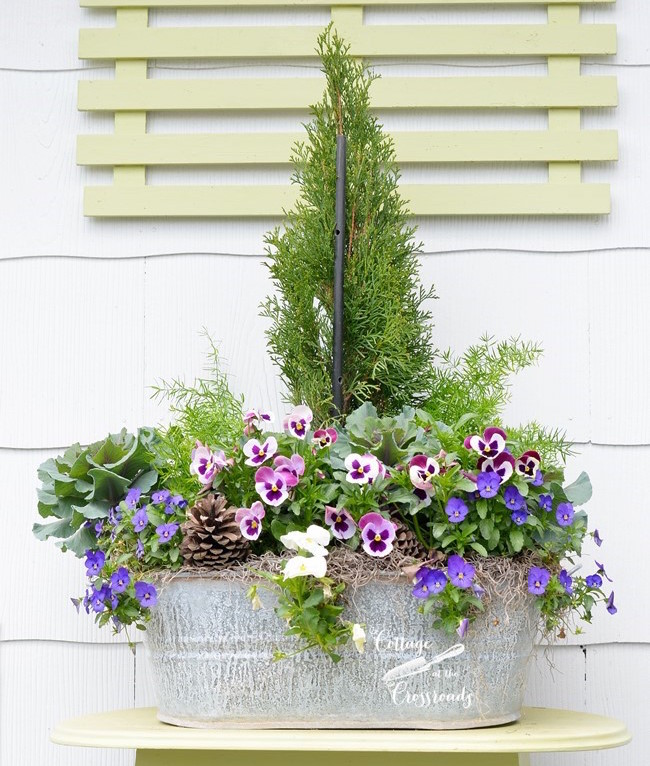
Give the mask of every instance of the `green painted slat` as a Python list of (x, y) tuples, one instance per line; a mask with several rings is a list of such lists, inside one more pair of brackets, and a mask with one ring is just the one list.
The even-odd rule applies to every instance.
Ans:
[[(362, 6), (437, 5), (547, 5), (550, 0), (362, 0), (289, 0), (239, 0), (237, 4), (243, 6)], [(81, 0), (80, 7), (98, 8), (119, 7), (220, 7), (233, 5), (233, 0)], [(566, 5), (578, 4), (583, 5), (612, 4), (616, 0), (553, 0), (553, 4)]]
[[(616, 77), (583, 77), (565, 78), (558, 82), (546, 77), (505, 77), (464, 77), (389, 77), (376, 80), (371, 89), (373, 105), (380, 109), (445, 108), (527, 108), (616, 106), (618, 100)], [(107, 80), (79, 82), (78, 106), (82, 110), (135, 111), (144, 110), (304, 110), (323, 95), (324, 78), (300, 78), (242, 79), (233, 80), (148, 80), (136, 86)]]
[[(388, 57), (518, 55), (559, 55), (612, 54), (616, 52), (616, 26), (602, 24), (544, 25), (435, 25), (363, 26), (344, 30), (354, 55)], [(122, 59), (265, 58), (311, 58), (315, 56), (316, 41), (321, 27), (259, 27), (167, 28), (155, 27), (141, 32), (108, 28), (81, 29), (78, 55), (83, 59)]]
[[(417, 132), (393, 133), (397, 161), (401, 163), (589, 161), (607, 161), (617, 159), (617, 134), (613, 131), (520, 131)], [(78, 137), (77, 162), (83, 165), (194, 165), (287, 164), (294, 143), (305, 138), (303, 133), (274, 133), (240, 134), (214, 134), (123, 136), (86, 135)]]
[[(141, 188), (86, 187), (84, 197), (84, 215), (102, 217), (279, 217), (296, 202), (298, 191), (288, 184), (263, 186), (150, 186)], [(499, 184), (454, 184), (450, 185), (402, 185), (400, 190), (414, 216), (509, 215), (599, 215), (610, 213), (610, 186), (603, 184)]]

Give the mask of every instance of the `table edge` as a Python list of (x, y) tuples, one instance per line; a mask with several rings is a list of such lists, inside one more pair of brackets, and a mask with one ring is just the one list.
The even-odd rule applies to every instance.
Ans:
[[(140, 731), (117, 735), (92, 728), (92, 720), (107, 714), (93, 714), (64, 721), (56, 725), (50, 735), (51, 742), (59, 745), (100, 748), (150, 750), (154, 749), (231, 751), (336, 752), (480, 753), (497, 752), (509, 753), (562, 752), (602, 750), (625, 746), (633, 738), (625, 724), (617, 719), (595, 714), (570, 711), (606, 721), (612, 726), (604, 734), (582, 735), (577, 744), (574, 735), (562, 734), (546, 742), (536, 743), (524, 735), (519, 737), (513, 736), (511, 742), (495, 739), (494, 745), (487, 747), (485, 742), (462, 744), (449, 735), (461, 737), (466, 730), (449, 730), (443, 731), (367, 729), (235, 729), (206, 730), (220, 733), (224, 740), (216, 745), (208, 740), (189, 741), (191, 735), (203, 730), (169, 727), (170, 731), (162, 739), (159, 731)], [(422, 742), (412, 741), (413, 735), (432, 735), (429, 741)], [(305, 733), (313, 734), (313, 744), (305, 741)], [(246, 746), (242, 748), (242, 738), (247, 732), (249, 736)], [(442, 733), (445, 738), (435, 743), (435, 735)], [(83, 730), (74, 729), (83, 721)], [(495, 732), (506, 727), (493, 727)], [(122, 711), (139, 710), (144, 708), (133, 708)], [(256, 737), (250, 738), (250, 732), (255, 732)], [(189, 742), (183, 742), (180, 737), (186, 737)], [(548, 708), (524, 708), (530, 710)]]

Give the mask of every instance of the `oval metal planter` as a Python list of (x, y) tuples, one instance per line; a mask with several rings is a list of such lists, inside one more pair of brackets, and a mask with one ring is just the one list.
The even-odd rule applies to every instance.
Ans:
[(343, 658), (338, 664), (314, 649), (279, 662), (272, 662), (273, 650), (296, 651), (295, 638), (283, 636), (285, 626), (274, 612), (271, 594), (261, 592), (264, 608), (254, 612), (246, 595), (249, 584), (183, 574), (162, 585), (145, 637), (158, 701), (158, 719), (180, 726), (222, 728), (397, 728), (442, 729), (485, 727), (511, 722), (519, 717), (536, 625), (534, 598), (518, 599), (520, 605), (514, 609), (493, 598), (462, 640), (431, 628), (431, 618), (419, 614), (408, 584), (383, 578), (346, 590), (348, 603), (344, 617), (365, 624), (367, 639), (365, 654), (359, 654), (352, 643), (343, 650)]

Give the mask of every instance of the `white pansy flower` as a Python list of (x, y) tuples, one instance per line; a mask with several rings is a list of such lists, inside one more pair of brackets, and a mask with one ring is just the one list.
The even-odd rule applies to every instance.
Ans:
[(323, 557), (329, 554), (326, 547), (330, 541), (330, 532), (322, 527), (315, 525), (311, 525), (306, 532), (294, 531), (282, 536), (281, 541), (286, 548), (299, 551), (306, 551), (316, 557)]
[(352, 631), (352, 639), (359, 653), (364, 653), (365, 649), (366, 637), (365, 631), (361, 625), (357, 623), (354, 623)]
[(323, 556), (315, 556), (309, 557), (299, 556), (295, 556), (288, 560), (283, 571), (283, 576), (285, 580), (297, 577), (301, 577), (311, 575), (317, 578), (321, 578), (325, 576), (327, 567), (326, 560)]

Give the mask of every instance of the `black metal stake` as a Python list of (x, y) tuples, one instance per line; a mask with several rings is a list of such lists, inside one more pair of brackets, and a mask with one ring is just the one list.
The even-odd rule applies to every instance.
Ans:
[(343, 408), (342, 384), (343, 364), (343, 314), (344, 260), (346, 217), (346, 136), (338, 133), (337, 137), (336, 158), (335, 244), (333, 307), (333, 354), (332, 377), (333, 413), (336, 418), (341, 415)]

